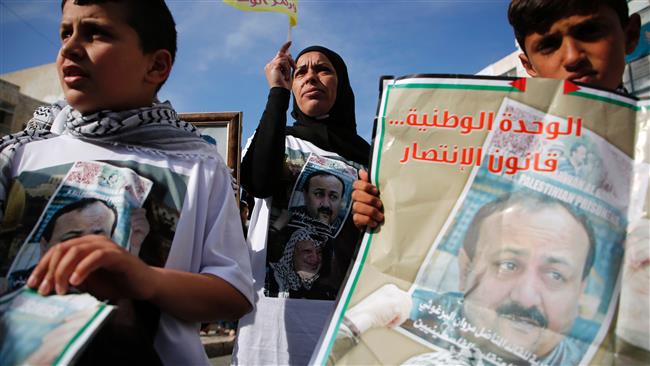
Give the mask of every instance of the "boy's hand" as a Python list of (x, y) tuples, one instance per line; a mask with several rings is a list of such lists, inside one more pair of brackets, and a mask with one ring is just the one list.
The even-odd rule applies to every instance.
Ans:
[(270, 88), (275, 87), (282, 87), (291, 91), (292, 83), (292, 71), (295, 67), (295, 63), (291, 55), (288, 51), (291, 44), (291, 40), (282, 46), (275, 57), (265, 66), (265, 74)]
[(352, 208), (353, 214), (353, 222), (359, 229), (363, 229), (364, 227), (375, 228), (385, 219), (382, 210), (383, 205), (379, 197), (379, 192), (376, 186), (370, 183), (368, 179), (368, 173), (360, 169), (359, 174), (360, 180), (354, 181), (352, 194), (353, 204)]
[[(158, 306), (163, 311), (182, 320), (194, 322), (214, 321), (218, 319), (238, 319), (253, 308), (246, 297), (227, 281), (213, 275), (187, 272), (170, 269), (151, 267), (113, 242), (108, 237), (101, 235), (88, 235), (60, 243), (50, 248), (35, 268), (27, 282), (27, 286), (38, 290), (41, 295), (49, 295), (54, 289), (59, 294), (65, 294), (70, 286), (75, 286), (101, 299), (132, 299), (147, 300)], [(192, 301), (178, 301), (178, 299), (192, 299)]]
[(27, 286), (31, 288), (38, 288), (38, 292), (42, 295), (48, 295), (54, 290), (61, 295), (67, 293), (70, 285), (77, 286), (99, 298), (106, 299), (131, 298), (140, 299), (149, 299), (154, 295), (151, 281), (154, 276), (153, 269), (103, 235), (88, 235), (69, 240), (51, 247), (36, 266), (27, 282)]

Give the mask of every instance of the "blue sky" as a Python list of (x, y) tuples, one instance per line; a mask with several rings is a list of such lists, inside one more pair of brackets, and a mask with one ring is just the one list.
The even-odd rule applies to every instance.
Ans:
[[(472, 74), (515, 50), (515, 41), (506, 16), (508, 0), (392, 0), (299, 0), (298, 27), (293, 28), (293, 54), (312, 44), (320, 44), (337, 51), (346, 61), (356, 98), (356, 113), (359, 134), (369, 140), (378, 97), (379, 75), (404, 75), (418, 73), (451, 73)], [(263, 72), (264, 65), (272, 58), (287, 37), (288, 21), (286, 16), (278, 13), (242, 12), (225, 4), (220, 0), (167, 0), (177, 23), (179, 49), (172, 75), (160, 93), (160, 98), (170, 100), (180, 112), (244, 111), (243, 139), (248, 138), (256, 128), (265, 104), (268, 88)], [(60, 0), (0, 0), (0, 74), (55, 61), (58, 46), (58, 23), (60, 15)]]

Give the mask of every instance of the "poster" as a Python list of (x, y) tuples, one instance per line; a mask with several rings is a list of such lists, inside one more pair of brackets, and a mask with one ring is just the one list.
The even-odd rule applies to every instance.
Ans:
[(88, 294), (78, 294), (62, 296), (54, 295), (45, 297), (38, 294), (34, 290), (23, 288), (0, 298), (0, 360), (2, 364), (9, 365), (25, 364), (44, 365), (66, 365), (72, 363), (79, 352), (107, 318), (115, 307), (103, 303)]
[[(381, 192), (386, 222), (375, 232), (367, 233), (329, 326), (311, 363), (362, 364), (573, 365), (647, 361), (649, 324), (639, 301), (628, 301), (628, 307), (637, 311), (637, 325), (619, 309), (619, 297), (640, 298), (649, 283), (647, 237), (630, 235), (631, 230), (648, 222), (647, 192), (648, 188), (647, 102), (562, 81), (541, 79), (424, 77), (385, 80), (379, 109), (370, 176)], [(622, 275), (632, 269), (637, 282), (631, 287)], [(618, 314), (618, 328), (613, 320)]]
[(138, 255), (144, 236), (138, 234), (146, 230), (138, 227), (145, 218), (141, 208), (151, 189), (153, 184), (149, 179), (140, 176), (131, 169), (116, 167), (102, 162), (76, 162), (72, 166), (43, 211), (33, 229), (18, 252), (9, 269), (7, 277), (8, 288), (0, 292), (13, 291), (25, 285), (27, 278), (40, 259), (53, 244), (90, 234), (102, 234), (108, 236), (117, 244), (130, 250), (134, 255)]
[(334, 300), (339, 290), (352, 254), (348, 243), (355, 240), (349, 237), (359, 232), (347, 219), (350, 214), (352, 204), (351, 199), (352, 185), (357, 176), (357, 169), (341, 160), (288, 148), (285, 158), (288, 166), (285, 177), (288, 181), (286, 194), (272, 201), (264, 287), (264, 295), (268, 297), (319, 300)]
[[(78, 289), (71, 288), (69, 295), (42, 296), (23, 286), (34, 267), (51, 244), (90, 233), (108, 235), (115, 243), (125, 248), (148, 264), (161, 267), (166, 262), (187, 193), (189, 175), (163, 167), (132, 161), (79, 161), (32, 170), (23, 170), (13, 182), (7, 211), (0, 229), (0, 295), (0, 364), (70, 364), (80, 355), (94, 333), (106, 323), (112, 323), (102, 329), (110, 332), (122, 332), (125, 326), (130, 330), (140, 326), (137, 322), (143, 315), (142, 310), (133, 307), (129, 300), (119, 301), (119, 307), (104, 303), (87, 294), (77, 294)], [(113, 311), (117, 312), (112, 318), (107, 316)]]

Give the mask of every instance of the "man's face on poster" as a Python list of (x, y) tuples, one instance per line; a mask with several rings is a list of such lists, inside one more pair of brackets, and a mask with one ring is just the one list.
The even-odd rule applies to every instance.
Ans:
[(342, 183), (336, 176), (329, 174), (317, 175), (310, 178), (308, 184), (304, 193), (304, 197), (307, 211), (311, 217), (330, 226), (334, 221), (340, 208), (344, 188)]
[(308, 279), (317, 274), (320, 269), (322, 258), (321, 250), (312, 240), (303, 240), (296, 243), (294, 254), (294, 268), (297, 274), (303, 279)]
[[(481, 224), (474, 257), (465, 269), (461, 268), (465, 275), (461, 278), (465, 299), (465, 314), (470, 322), (479, 328), (483, 327), (497, 333), (507, 342), (515, 347), (519, 346), (542, 357), (556, 347), (570, 329), (577, 315), (579, 298), (584, 288), (583, 271), (589, 250), (589, 238), (585, 229), (565, 208), (558, 204), (524, 212), (516, 206), (488, 215)], [(508, 359), (516, 357), (486, 341), (484, 346)]]
[(104, 235), (108, 237), (112, 237), (112, 229), (116, 220), (115, 213), (107, 205), (100, 201), (96, 201), (86, 206), (63, 214), (56, 218), (50, 239), (41, 248), (43, 255), (51, 246), (64, 241), (87, 235)]
[(585, 164), (587, 159), (587, 149), (584, 145), (580, 145), (576, 147), (576, 148), (571, 154), (571, 156), (572, 162), (574, 166), (579, 167)]

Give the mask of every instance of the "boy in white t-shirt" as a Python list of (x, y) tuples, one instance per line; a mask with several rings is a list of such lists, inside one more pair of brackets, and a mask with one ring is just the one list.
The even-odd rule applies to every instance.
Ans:
[[(8, 219), (7, 202), (11, 202), (22, 173), (29, 169), (44, 171), (47, 159), (50, 167), (76, 160), (118, 162), (140, 173), (138, 163), (145, 163), (154, 180), (158, 179), (166, 197), (174, 196), (165, 191), (167, 182), (180, 179), (185, 186), (184, 198), (177, 199), (178, 215), (170, 218), (166, 201), (149, 207), (148, 217), (169, 221), (165, 255), (153, 265), (138, 257), (118, 245), (105, 233), (75, 237), (52, 246), (38, 262), (25, 284), (43, 295), (68, 293), (73, 286), (103, 299), (145, 302), (160, 312), (160, 320), (154, 326), (156, 351), (163, 363), (207, 363), (198, 338), (198, 322), (238, 318), (250, 311), (253, 295), (250, 263), (225, 165), (214, 149), (203, 142), (193, 126), (177, 119), (171, 105), (156, 103), (156, 93), (170, 74), (176, 49), (176, 33), (172, 16), (163, 0), (87, 1), (63, 0), (60, 33), (61, 45), (56, 64), (68, 106), (51, 120), (52, 125), (39, 131), (32, 130), (3, 138), (0, 144), (3, 185), (0, 190), (0, 212), (5, 214), (5, 227)], [(152, 228), (149, 236), (165, 236)], [(54, 148), (53, 155), (45, 151)]]

